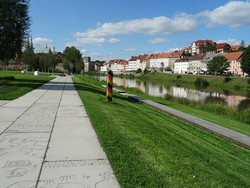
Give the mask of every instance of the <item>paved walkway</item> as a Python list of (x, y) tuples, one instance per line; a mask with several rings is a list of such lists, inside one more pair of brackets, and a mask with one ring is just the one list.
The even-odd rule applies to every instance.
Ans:
[[(124, 91), (114, 88), (113, 90), (123, 95), (125, 95), (129, 97), (139, 101), (147, 105), (176, 117), (183, 120), (214, 134), (227, 139), (234, 143), (247, 149), (250, 150), (250, 137), (248, 136), (232, 130), (218, 125), (202, 119), (188, 114), (174, 109), (158, 103), (139, 97), (138, 96), (126, 93)], [(105, 85), (102, 87), (106, 87)]]
[(112, 169), (106, 156), (100, 145), (95, 132), (92, 127), (83, 105), (72, 82), (71, 76), (65, 77), (58, 77), (37, 89), (15, 100), (0, 105), (0, 187), (3, 188), (57, 188), (93, 188), (102, 187), (115, 188), (119, 186)]

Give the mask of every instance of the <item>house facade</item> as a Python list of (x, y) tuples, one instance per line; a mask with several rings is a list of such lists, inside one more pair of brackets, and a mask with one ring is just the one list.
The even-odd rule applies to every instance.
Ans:
[(241, 68), (241, 59), (243, 55), (243, 52), (239, 51), (240, 52), (236, 52), (226, 53), (225, 56), (228, 60), (230, 64), (230, 68), (229, 66), (228, 71), (229, 72), (233, 74), (236, 74), (240, 76), (244, 76), (243, 72)]
[(216, 51), (219, 52), (229, 52), (231, 50), (231, 46), (227, 43), (220, 43), (216, 45)]
[(200, 54), (204, 52), (205, 48), (210, 45), (216, 45), (216, 43), (211, 40), (198, 40), (194, 41), (191, 45), (191, 49), (192, 55), (196, 54)]

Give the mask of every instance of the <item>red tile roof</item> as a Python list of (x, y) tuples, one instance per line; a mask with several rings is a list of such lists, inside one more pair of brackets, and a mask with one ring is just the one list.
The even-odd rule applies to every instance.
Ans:
[(238, 60), (242, 57), (243, 53), (242, 51), (238, 51), (240, 52), (236, 52), (226, 53), (225, 56), (229, 61)]

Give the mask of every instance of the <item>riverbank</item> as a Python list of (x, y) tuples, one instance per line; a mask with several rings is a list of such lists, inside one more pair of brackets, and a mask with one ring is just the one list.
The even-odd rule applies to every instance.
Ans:
[(240, 187), (250, 187), (250, 181), (248, 175), (250, 172), (250, 164), (249, 151), (243, 149), (225, 140), (197, 128), (191, 125), (142, 104), (138, 103), (118, 94), (114, 93), (112, 102), (106, 102), (106, 90), (102, 86), (103, 82), (99, 82), (84, 76), (74, 77), (75, 85), (82, 100), (100, 141), (105, 151), (117, 177), (121, 187)]
[(232, 88), (236, 89), (237, 90), (242, 89), (246, 90), (249, 89), (250, 91), (250, 86), (249, 82), (250, 78), (240, 77), (229, 77), (229, 79), (228, 79), (224, 76), (203, 75), (198, 75), (180, 74), (176, 74), (158, 73), (146, 73), (148, 74), (143, 74), (139, 77), (142, 79), (149, 81), (155, 80), (162, 81), (172, 82), (180, 84), (192, 84), (194, 85), (197, 78), (201, 78), (209, 83), (209, 86), (215, 87)]

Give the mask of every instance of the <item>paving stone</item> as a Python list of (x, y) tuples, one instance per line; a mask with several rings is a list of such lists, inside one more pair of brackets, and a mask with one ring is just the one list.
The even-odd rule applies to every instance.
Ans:
[(12, 121), (6, 122), (0, 120), (0, 134), (13, 123)]
[(84, 106), (72, 106), (66, 105), (68, 106), (64, 105), (66, 106), (60, 106), (58, 110), (57, 116), (60, 117), (77, 117), (75, 116), (80, 117), (78, 116), (82, 117), (86, 117), (87, 115), (87, 114), (84, 108), (82, 107)]
[(26, 108), (21, 108), (19, 107), (15, 108), (1, 107), (0, 110), (0, 121), (14, 121), (22, 114), (28, 109)]
[(47, 162), (43, 165), (42, 172), (39, 183), (38, 184), (38, 188), (48, 187), (57, 188), (55, 187), (75, 188), (118, 188), (120, 187), (115, 177), (108, 161), (106, 160), (83, 160), (79, 161), (69, 161), (51, 162)]
[(0, 100), (0, 107), (3, 105), (8, 103), (9, 102), (11, 101), (9, 100)]
[(12, 134), (7, 134), (5, 133), (0, 136), (0, 183), (1, 181), (0, 187), (11, 187), (15, 188), (22, 187), (28, 188), (34, 186), (38, 178), (43, 160), (45, 153), (50, 134), (39, 134), (35, 133), (31, 134), (22, 134), (18, 133)]
[(95, 159), (107, 159), (106, 155), (100, 145), (96, 134), (88, 118), (82, 117), (57, 117), (54, 127), (46, 158), (46, 161), (51, 161), (72, 160)]
[(38, 99), (37, 97), (23, 96), (19, 98), (8, 103), (2, 106), (5, 107), (13, 107), (18, 108), (23, 107), (27, 107), (27, 108), (33, 105)]
[(61, 100), (60, 105), (82, 105), (82, 101), (80, 100), (79, 96), (75, 97), (74, 95), (63, 95)]

